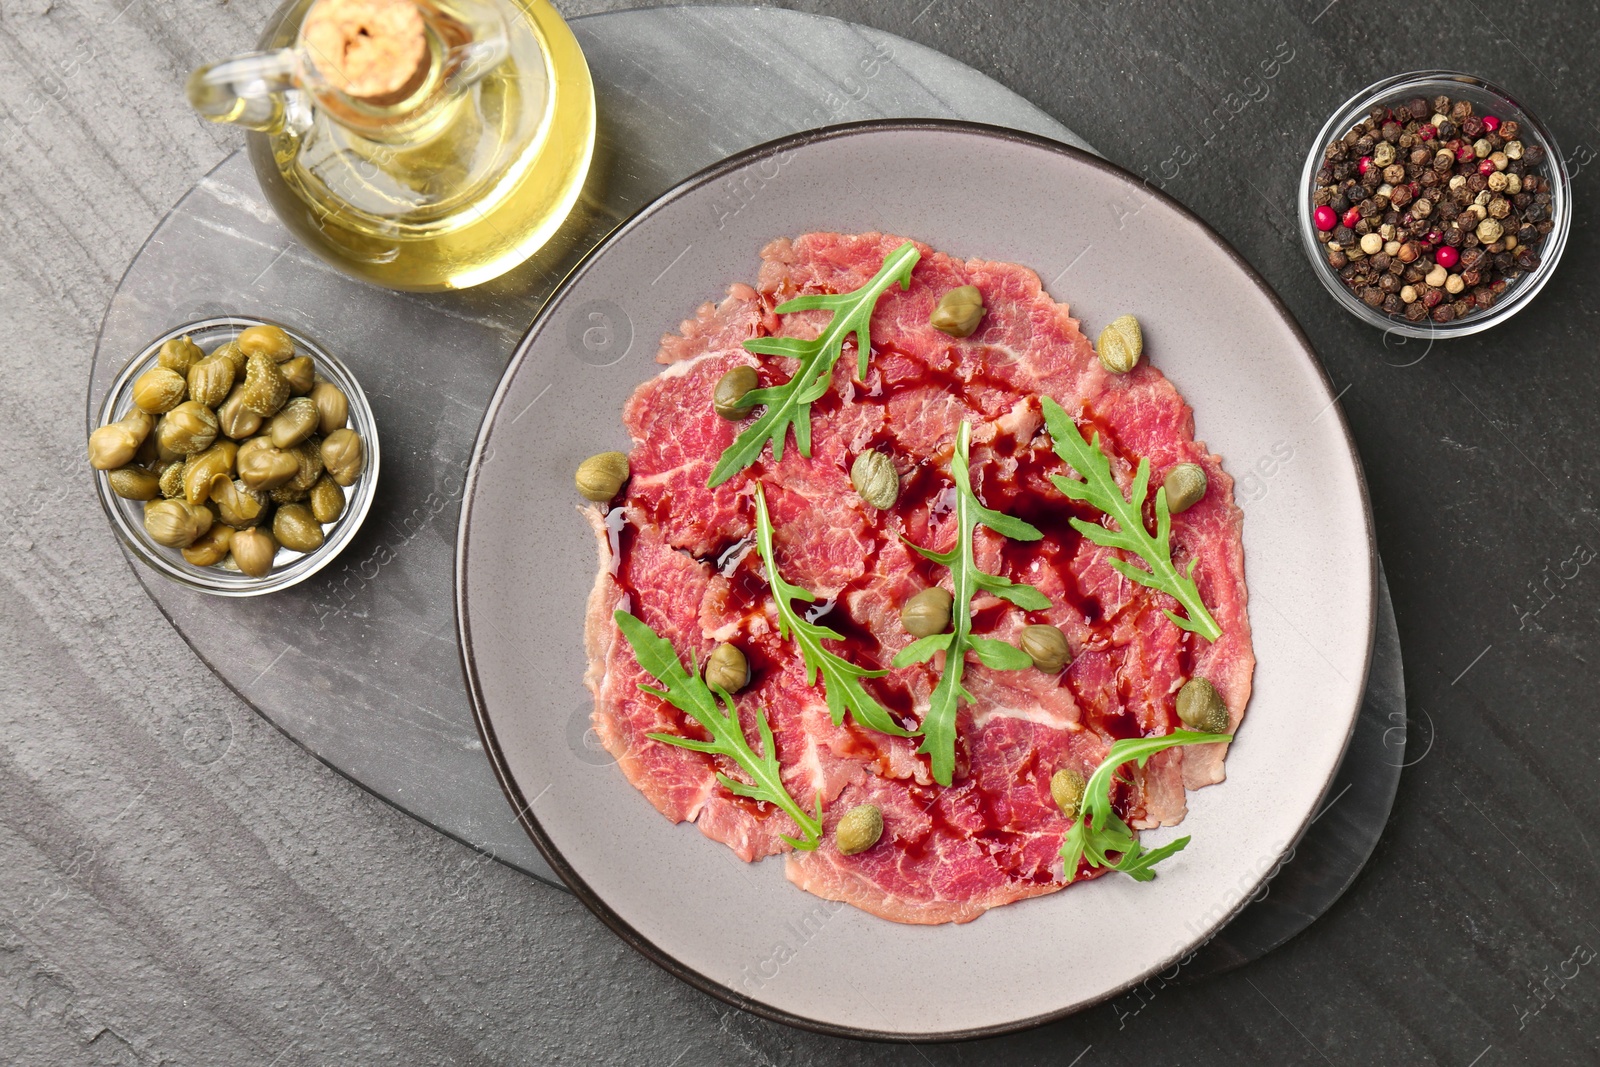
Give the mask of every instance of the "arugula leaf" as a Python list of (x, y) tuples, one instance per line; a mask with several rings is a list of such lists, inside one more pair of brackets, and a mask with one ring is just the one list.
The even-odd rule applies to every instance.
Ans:
[(805, 663), (807, 685), (814, 685), (820, 673), (829, 709), (835, 726), (842, 723), (847, 709), (859, 725), (884, 733), (899, 736), (912, 736), (911, 732), (900, 727), (883, 707), (861, 686), (860, 679), (880, 677), (888, 673), (884, 670), (867, 670), (849, 662), (825, 648), (821, 640), (844, 640), (843, 635), (830, 628), (808, 621), (793, 609), (793, 600), (810, 603), (816, 600), (814, 593), (786, 582), (776, 565), (772, 539), (773, 531), (762, 487), (758, 483), (755, 496), (757, 509), (757, 546), (777, 608), (780, 637), (793, 639), (800, 649)]
[(961, 683), (966, 653), (971, 650), (983, 664), (993, 669), (1018, 670), (1033, 666), (1029, 656), (1003, 641), (971, 636), (971, 599), (980, 588), (1028, 610), (1042, 610), (1052, 606), (1048, 598), (1034, 587), (980, 571), (975, 562), (973, 537), (979, 524), (1012, 540), (1033, 541), (1043, 537), (1040, 531), (1026, 522), (983, 506), (971, 487), (969, 467), (970, 424), (964, 421), (958, 431), (950, 470), (957, 489), (955, 546), (948, 552), (935, 552), (906, 541), (916, 552), (950, 570), (954, 589), (952, 611), (954, 631), (923, 638), (902, 649), (892, 662), (895, 668), (928, 661), (938, 650), (947, 653), (942, 676), (931, 697), (929, 709), (922, 725), (923, 742), (917, 751), (930, 754), (933, 777), (940, 785), (950, 786), (953, 774), (958, 701), (974, 699)]
[(774, 460), (781, 460), (785, 440), (792, 425), (800, 454), (810, 457), (810, 405), (827, 393), (846, 337), (855, 334), (858, 353), (858, 379), (866, 375), (871, 348), (869, 333), (870, 320), (879, 296), (897, 280), (903, 290), (909, 288), (911, 272), (921, 255), (914, 243), (908, 241), (889, 254), (877, 274), (863, 287), (847, 294), (808, 294), (787, 301), (774, 309), (778, 314), (817, 309), (833, 311), (833, 318), (814, 341), (788, 337), (761, 337), (744, 342), (745, 349), (755, 354), (798, 359), (799, 365), (788, 383), (750, 391), (744, 398), (753, 405), (766, 405), (764, 413), (740, 434), (723, 453), (708, 479), (707, 487), (715, 487), (757, 460), (770, 439)]
[(1198, 559), (1192, 559), (1186, 573), (1180, 573), (1171, 560), (1170, 532), (1171, 520), (1164, 487), (1157, 490), (1155, 501), (1157, 532), (1153, 537), (1145, 528), (1142, 511), (1150, 476), (1149, 460), (1141, 457), (1128, 499), (1124, 499), (1111, 471), (1097, 432), (1092, 443), (1086, 442), (1073, 419), (1052, 399), (1046, 396), (1040, 401), (1056, 454), (1086, 481), (1054, 475), (1051, 480), (1064, 495), (1098, 508), (1117, 523), (1117, 531), (1076, 518), (1070, 520), (1071, 525), (1098, 546), (1125, 550), (1139, 556), (1149, 569), (1140, 568), (1123, 559), (1112, 558), (1109, 564), (1127, 579), (1174, 597), (1187, 612), (1187, 619), (1167, 609), (1164, 613), (1174, 624), (1214, 642), (1223, 632), (1204, 604), (1192, 576)]
[[(1141, 769), (1151, 756), (1165, 749), (1188, 745), (1232, 741), (1232, 734), (1215, 734), (1179, 730), (1161, 737), (1123, 739), (1113, 743), (1106, 758), (1088, 779), (1077, 820), (1064, 836), (1060, 852), (1067, 884), (1076, 881), (1080, 859), (1087, 858), (1092, 867), (1109, 867), (1142, 882), (1153, 879), (1152, 867), (1158, 862), (1184, 849), (1191, 839), (1186, 835), (1154, 850), (1144, 851), (1132, 829), (1116, 814), (1110, 799), (1110, 787), (1116, 771), (1128, 762), (1136, 762)], [(1120, 854), (1115, 863), (1110, 860), (1109, 853)]]
[[(780, 834), (795, 850), (814, 850), (820, 841), (823, 799), (818, 791), (814, 815), (801, 808), (783, 784), (772, 732), (763, 710), (754, 712), (763, 754), (757, 755), (747, 740), (731, 695), (719, 688), (714, 694), (701, 677), (691, 653), (691, 670), (685, 669), (670, 642), (656, 634), (647, 624), (625, 611), (616, 611), (613, 616), (641, 666), (667, 688), (659, 689), (642, 684), (638, 687), (678, 708), (712, 734), (711, 742), (662, 733), (647, 734), (653, 740), (702, 753), (725, 756), (733, 760), (752, 780), (748, 784), (717, 771), (717, 781), (734, 794), (776, 805), (796, 823), (804, 837), (798, 840)], [(726, 710), (718, 709), (718, 699)]]

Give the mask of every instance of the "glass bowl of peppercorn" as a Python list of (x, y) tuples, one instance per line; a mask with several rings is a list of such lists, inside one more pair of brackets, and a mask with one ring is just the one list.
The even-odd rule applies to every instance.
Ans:
[(1305, 164), (1300, 212), (1303, 240), (1322, 284), (1353, 314), (1381, 330), (1409, 337), (1452, 337), (1480, 332), (1508, 318), (1534, 298), (1557, 266), (1567, 238), (1571, 217), (1569, 173), (1550, 132), (1503, 90), (1476, 77), (1446, 70), (1400, 74), (1367, 87), (1337, 110), (1317, 136)]

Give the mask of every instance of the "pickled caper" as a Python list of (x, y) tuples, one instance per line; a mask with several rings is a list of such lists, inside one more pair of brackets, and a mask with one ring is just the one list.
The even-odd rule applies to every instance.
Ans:
[(320, 456), (322, 465), (333, 480), (343, 487), (350, 487), (360, 475), (364, 465), (363, 441), (357, 432), (347, 427), (335, 431), (321, 441)]
[(343, 514), (346, 504), (346, 497), (343, 489), (326, 474), (314, 484), (309, 492), (309, 504), (316, 520), (325, 524), (335, 522)]
[(220, 440), (205, 451), (190, 457), (186, 463), (182, 477), (184, 497), (190, 504), (204, 504), (209, 498), (213, 479), (219, 476), (227, 477), (232, 474), (239, 446), (231, 440)]
[(319, 414), (318, 433), (325, 438), (345, 426), (348, 418), (348, 398), (338, 387), (328, 382), (318, 382), (313, 387), (310, 394)]
[(158, 543), (175, 548), (186, 548), (209, 530), (212, 523), (211, 513), (206, 507), (192, 505), (182, 500), (163, 499), (147, 502), (144, 513), (144, 525), (149, 536)]
[(903, 627), (914, 637), (921, 638), (944, 632), (950, 624), (953, 595), (941, 587), (934, 586), (923, 590), (910, 598), (902, 608), (900, 615)]
[(1070, 820), (1077, 817), (1087, 784), (1082, 772), (1069, 768), (1061, 768), (1054, 773), (1050, 781), (1050, 790), (1053, 798), (1063, 815)]
[(1024, 627), (1018, 638), (1017, 646), (1031, 658), (1036, 668), (1047, 673), (1058, 673), (1072, 660), (1066, 636), (1058, 627), (1045, 624), (1036, 624)]
[(268, 499), (274, 504), (292, 504), (308, 502), (310, 492), (295, 487), (292, 482), (268, 491)]
[(241, 393), (243, 388), (242, 383), (235, 387), (227, 398), (216, 410), (221, 432), (232, 439), (242, 441), (258, 433), (264, 421), (262, 417), (251, 411), (246, 410), (241, 403)]
[(1179, 463), (1168, 472), (1163, 481), (1169, 512), (1175, 514), (1184, 512), (1202, 499), (1207, 491), (1207, 477), (1203, 468), (1193, 463)]
[(169, 411), (184, 400), (187, 389), (185, 377), (165, 367), (155, 366), (144, 372), (134, 381), (131, 392), (133, 402), (140, 410), (153, 414), (160, 414)]
[(715, 413), (722, 418), (732, 421), (739, 421), (755, 406), (753, 401), (746, 400), (748, 394), (759, 387), (759, 378), (755, 368), (741, 364), (723, 374), (714, 387), (712, 404)]
[(292, 396), (303, 396), (309, 393), (315, 385), (315, 371), (312, 359), (306, 356), (297, 356), (280, 365), (280, 369), (289, 384)]
[(293, 357), (295, 350), (294, 342), (282, 328), (273, 325), (261, 324), (244, 329), (237, 338), (238, 347), (248, 356), (260, 354), (270, 357), (277, 363), (281, 363)]
[(278, 543), (291, 550), (306, 553), (314, 551), (323, 544), (324, 538), (322, 527), (316, 520), (310, 509), (302, 503), (281, 505), (273, 515), (272, 532)]
[(263, 577), (271, 571), (278, 546), (271, 532), (260, 526), (248, 529), (238, 530), (231, 539), (230, 554), (237, 569), (248, 576), (258, 578)]
[(620, 452), (612, 451), (591, 456), (580, 464), (575, 475), (575, 484), (580, 494), (589, 500), (603, 503), (612, 500), (620, 491), (630, 476), (630, 469), (627, 456)]
[(241, 405), (246, 409), (265, 418), (277, 413), (289, 396), (289, 383), (272, 357), (259, 352), (248, 357), (244, 385), (240, 398)]
[(976, 286), (967, 285), (951, 289), (942, 296), (930, 317), (930, 325), (942, 332), (957, 338), (966, 338), (975, 332), (986, 311), (981, 294)]
[(220, 522), (236, 529), (243, 529), (255, 526), (261, 521), (266, 505), (266, 496), (238, 479), (230, 480), (225, 474), (214, 478), (210, 487), (210, 501), (215, 506)]
[(232, 539), (236, 531), (229, 526), (217, 522), (202, 536), (197, 539), (189, 546), (182, 549), (182, 555), (188, 562), (196, 566), (211, 566), (221, 562), (229, 553)]
[(295, 478), (300, 470), (300, 459), (296, 454), (275, 449), (268, 438), (258, 437), (244, 443), (236, 457), (236, 465), (240, 479), (251, 489), (266, 491), (284, 484)]
[(157, 360), (159, 366), (186, 377), (190, 367), (204, 356), (203, 351), (187, 336), (164, 341), (160, 349)]
[(236, 380), (242, 380), (246, 373), (247, 365), (247, 356), (239, 346), (236, 340), (231, 340), (221, 345), (210, 354), (214, 357), (227, 359), (233, 366)]
[(129, 466), (116, 469), (109, 472), (107, 478), (109, 486), (116, 495), (125, 499), (140, 501), (153, 500), (161, 496), (159, 477), (145, 468)]
[(128, 465), (135, 457), (155, 423), (153, 416), (136, 408), (120, 419), (97, 428), (89, 435), (88, 456), (91, 467), (100, 470), (111, 470)]
[(214, 411), (197, 401), (189, 399), (165, 414), (157, 430), (159, 447), (165, 452), (181, 456), (192, 455), (209, 448), (216, 439), (220, 428)]
[(191, 399), (211, 408), (215, 408), (227, 398), (234, 385), (235, 373), (233, 365), (227, 358), (213, 355), (196, 362), (188, 371), (188, 390)]
[(294, 489), (307, 492), (325, 472), (326, 468), (321, 451), (322, 440), (314, 436), (287, 450), (290, 454), (295, 455), (299, 464), (299, 468), (294, 478), (287, 484)]
[(1227, 732), (1229, 723), (1228, 709), (1220, 694), (1211, 682), (1203, 678), (1193, 678), (1182, 686), (1176, 700), (1176, 712), (1181, 721), (1196, 730), (1207, 733), (1221, 734)]
[(881, 837), (884, 826), (881, 810), (875, 805), (863, 804), (851, 809), (842, 817), (836, 826), (834, 834), (836, 848), (842, 855), (854, 855), (865, 851), (875, 845)]
[(309, 397), (295, 397), (286, 403), (267, 425), (267, 433), (275, 448), (286, 449), (298, 444), (311, 436), (318, 426), (319, 417), (315, 403)]
[(720, 688), (731, 694), (745, 687), (751, 678), (747, 659), (741, 650), (732, 644), (724, 643), (718, 645), (707, 658), (704, 670), (704, 679), (707, 686), (715, 690)]
[(186, 462), (180, 459), (168, 462), (163, 468), (159, 476), (158, 483), (162, 497), (170, 499), (184, 497), (183, 477), (186, 467)]

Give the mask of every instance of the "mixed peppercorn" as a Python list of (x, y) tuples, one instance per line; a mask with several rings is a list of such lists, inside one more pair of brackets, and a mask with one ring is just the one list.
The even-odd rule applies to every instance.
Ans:
[(1530, 141), (1515, 120), (1476, 115), (1471, 102), (1441, 95), (1430, 100), (1418, 97), (1375, 108), (1341, 138), (1328, 145), (1312, 191), (1313, 222), (1331, 268), (1369, 307), (1413, 321), (1449, 322), (1492, 307), (1512, 280), (1540, 265), (1540, 245), (1554, 227), (1544, 147)]

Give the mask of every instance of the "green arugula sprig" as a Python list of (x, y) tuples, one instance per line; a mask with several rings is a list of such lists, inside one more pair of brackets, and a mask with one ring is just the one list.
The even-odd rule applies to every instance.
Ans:
[[(1076, 879), (1080, 860), (1087, 858), (1091, 867), (1109, 867), (1142, 882), (1154, 878), (1152, 867), (1159, 861), (1184, 849), (1190, 841), (1190, 836), (1184, 836), (1156, 849), (1144, 851), (1132, 829), (1116, 814), (1110, 799), (1110, 788), (1116, 771), (1128, 762), (1136, 762), (1141, 769), (1151, 756), (1166, 749), (1188, 745), (1232, 741), (1232, 734), (1214, 734), (1180, 730), (1165, 736), (1125, 739), (1114, 742), (1106, 758), (1096, 769), (1087, 782), (1076, 823), (1065, 833), (1061, 849), (1065, 879), (1069, 884)], [(1120, 856), (1114, 863), (1108, 857), (1112, 852)]]
[(777, 608), (780, 637), (794, 641), (800, 648), (805, 666), (807, 685), (815, 685), (818, 674), (822, 678), (829, 710), (835, 725), (841, 724), (847, 709), (858, 724), (876, 731), (897, 736), (911, 736), (910, 732), (897, 725), (886, 709), (865, 690), (860, 679), (882, 677), (888, 671), (864, 669), (843, 659), (823, 646), (822, 640), (844, 640), (843, 635), (832, 629), (807, 620), (794, 610), (793, 601), (815, 602), (815, 594), (785, 581), (777, 567), (773, 547), (773, 531), (762, 487), (757, 485), (755, 494), (757, 514), (757, 546)]
[[(748, 784), (717, 771), (717, 781), (734, 794), (776, 805), (796, 823), (804, 837), (798, 840), (780, 834), (794, 849), (810, 851), (817, 847), (821, 836), (822, 798), (818, 791), (814, 814), (803, 810), (782, 782), (772, 731), (763, 710), (754, 712), (763, 753), (757, 754), (746, 739), (735, 704), (727, 692), (719, 688), (714, 692), (706, 685), (691, 652), (691, 669), (685, 669), (670, 642), (656, 634), (646, 623), (625, 611), (614, 612), (614, 618), (641, 666), (666, 688), (661, 690), (641, 683), (639, 688), (677, 707), (711, 734), (711, 742), (662, 733), (647, 734), (653, 740), (702, 753), (725, 756), (733, 760), (752, 780)], [(719, 699), (726, 710), (717, 708)]]
[(983, 506), (971, 487), (969, 468), (970, 425), (964, 421), (958, 430), (951, 471), (957, 489), (955, 545), (947, 552), (935, 552), (906, 541), (919, 554), (949, 569), (954, 589), (952, 611), (955, 630), (922, 638), (903, 648), (893, 661), (896, 668), (929, 661), (938, 650), (947, 653), (942, 676), (933, 693), (922, 727), (923, 742), (917, 751), (930, 754), (933, 778), (943, 786), (952, 784), (958, 701), (974, 699), (961, 682), (966, 652), (972, 651), (985, 666), (1001, 670), (1019, 670), (1033, 666), (1029, 655), (1005, 641), (971, 636), (971, 599), (980, 588), (1028, 610), (1044, 610), (1052, 604), (1037, 588), (979, 570), (975, 561), (973, 538), (979, 524), (1012, 540), (1037, 541), (1043, 534), (1029, 523)]
[(911, 272), (921, 255), (914, 243), (908, 241), (889, 254), (877, 274), (863, 287), (844, 294), (809, 294), (792, 299), (773, 309), (779, 314), (816, 309), (833, 311), (832, 320), (814, 341), (788, 337), (763, 337), (744, 341), (744, 348), (754, 354), (795, 358), (800, 364), (787, 383), (750, 391), (744, 399), (752, 405), (766, 405), (764, 413), (740, 434), (722, 454), (708, 479), (707, 487), (715, 487), (756, 461), (769, 440), (772, 445), (774, 461), (781, 460), (785, 440), (792, 425), (799, 453), (809, 458), (811, 445), (810, 405), (827, 393), (846, 337), (855, 334), (858, 353), (858, 379), (866, 376), (870, 350), (869, 323), (879, 296), (897, 280), (903, 290), (909, 288)]
[(1192, 559), (1186, 573), (1180, 573), (1172, 562), (1170, 540), (1171, 519), (1164, 488), (1158, 488), (1155, 499), (1157, 531), (1153, 537), (1144, 526), (1142, 510), (1151, 473), (1148, 459), (1141, 457), (1128, 499), (1124, 499), (1096, 433), (1092, 443), (1085, 440), (1074, 421), (1053, 399), (1046, 397), (1040, 401), (1057, 456), (1087, 480), (1052, 475), (1052, 482), (1067, 497), (1088, 503), (1116, 521), (1117, 530), (1072, 517), (1070, 524), (1098, 546), (1125, 550), (1139, 556), (1149, 569), (1145, 570), (1124, 559), (1111, 558), (1110, 565), (1128, 579), (1174, 597), (1187, 612), (1187, 619), (1167, 609), (1164, 614), (1176, 625), (1214, 642), (1223, 632), (1203, 602), (1192, 576), (1198, 559)]

